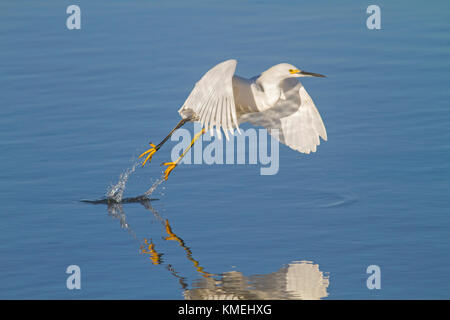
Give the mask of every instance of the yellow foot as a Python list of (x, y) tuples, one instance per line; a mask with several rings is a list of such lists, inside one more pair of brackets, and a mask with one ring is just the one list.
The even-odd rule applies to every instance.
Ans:
[(160, 264), (161, 262), (161, 258), (162, 254), (160, 254), (155, 250), (155, 246), (152, 241), (149, 243), (148, 244), (148, 240), (144, 238), (144, 242), (148, 247), (148, 249), (145, 249), (143, 245), (141, 247), (141, 253), (149, 254), (150, 255), (149, 259), (151, 260), (154, 265)]
[(173, 169), (177, 166), (178, 163), (176, 162), (167, 162), (162, 164), (168, 166), (165, 170), (164, 175), (165, 180), (167, 180), (169, 175)]
[(178, 236), (174, 234), (172, 230), (168, 220), (166, 218), (165, 225), (166, 231), (169, 236), (163, 239), (168, 240), (174, 240), (180, 242), (180, 243), (183, 242)]
[(139, 158), (140, 158), (147, 154), (147, 156), (143, 163), (142, 164), (142, 168), (146, 163), (147, 161), (151, 162), (152, 157), (157, 150), (158, 150), (156, 146), (152, 143), (150, 143), (151, 148), (146, 151), (139, 156)]

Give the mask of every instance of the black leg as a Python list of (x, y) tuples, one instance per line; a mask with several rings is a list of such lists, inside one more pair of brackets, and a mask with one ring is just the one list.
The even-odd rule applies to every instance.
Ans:
[(182, 119), (172, 130), (155, 148), (157, 149), (155, 150), (159, 150), (164, 143), (171, 137), (174, 132), (185, 124), (185, 123), (189, 121), (189, 119)]
[(155, 146), (152, 142), (148, 143), (150, 144), (151, 148), (146, 151), (139, 156), (139, 158), (143, 157), (144, 155), (148, 155), (142, 164), (142, 166), (144, 166), (146, 162), (150, 160), (151, 162), (151, 159), (155, 152), (159, 150), (164, 143), (170, 138), (175, 131), (181, 127), (187, 122), (191, 119), (182, 119), (171, 131), (159, 144)]

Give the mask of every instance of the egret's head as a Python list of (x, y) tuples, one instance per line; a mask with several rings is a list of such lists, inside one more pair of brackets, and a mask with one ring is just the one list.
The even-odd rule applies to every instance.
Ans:
[(309, 76), (316, 77), (325, 77), (324, 75), (316, 73), (309, 72), (301, 70), (294, 66), (290, 64), (286, 63), (282, 63), (272, 67), (263, 73), (265, 73), (271, 76), (271, 77), (280, 79), (280, 80), (288, 78), (297, 77), (305, 77)]

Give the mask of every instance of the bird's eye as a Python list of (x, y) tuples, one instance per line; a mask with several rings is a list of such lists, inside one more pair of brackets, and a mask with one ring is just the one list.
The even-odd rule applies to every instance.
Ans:
[(289, 69), (289, 73), (292, 73), (294, 70), (293, 69)]

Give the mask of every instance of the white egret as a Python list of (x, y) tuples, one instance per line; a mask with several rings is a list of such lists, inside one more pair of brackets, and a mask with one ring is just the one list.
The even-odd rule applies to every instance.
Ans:
[(227, 138), (236, 130), (240, 133), (239, 124), (245, 122), (264, 127), (282, 143), (299, 152), (308, 154), (315, 151), (320, 142), (319, 136), (326, 141), (327, 135), (322, 119), (311, 98), (301, 83), (296, 78), (309, 76), (316, 77), (326, 77), (323, 75), (301, 70), (291, 64), (285, 63), (278, 64), (266, 70), (259, 75), (249, 79), (234, 75), (237, 61), (232, 59), (220, 63), (211, 69), (199, 80), (179, 111), (182, 119), (163, 141), (157, 145), (150, 143), (151, 148), (139, 156), (147, 156), (142, 165), (151, 160), (155, 152), (169, 139), (173, 132), (189, 121), (202, 123), (202, 130), (196, 134), (190, 145), (175, 162), (164, 163), (167, 167), (165, 171), (165, 180), (200, 136), (209, 130), (213, 135), (215, 129), (220, 140), (222, 130)]

